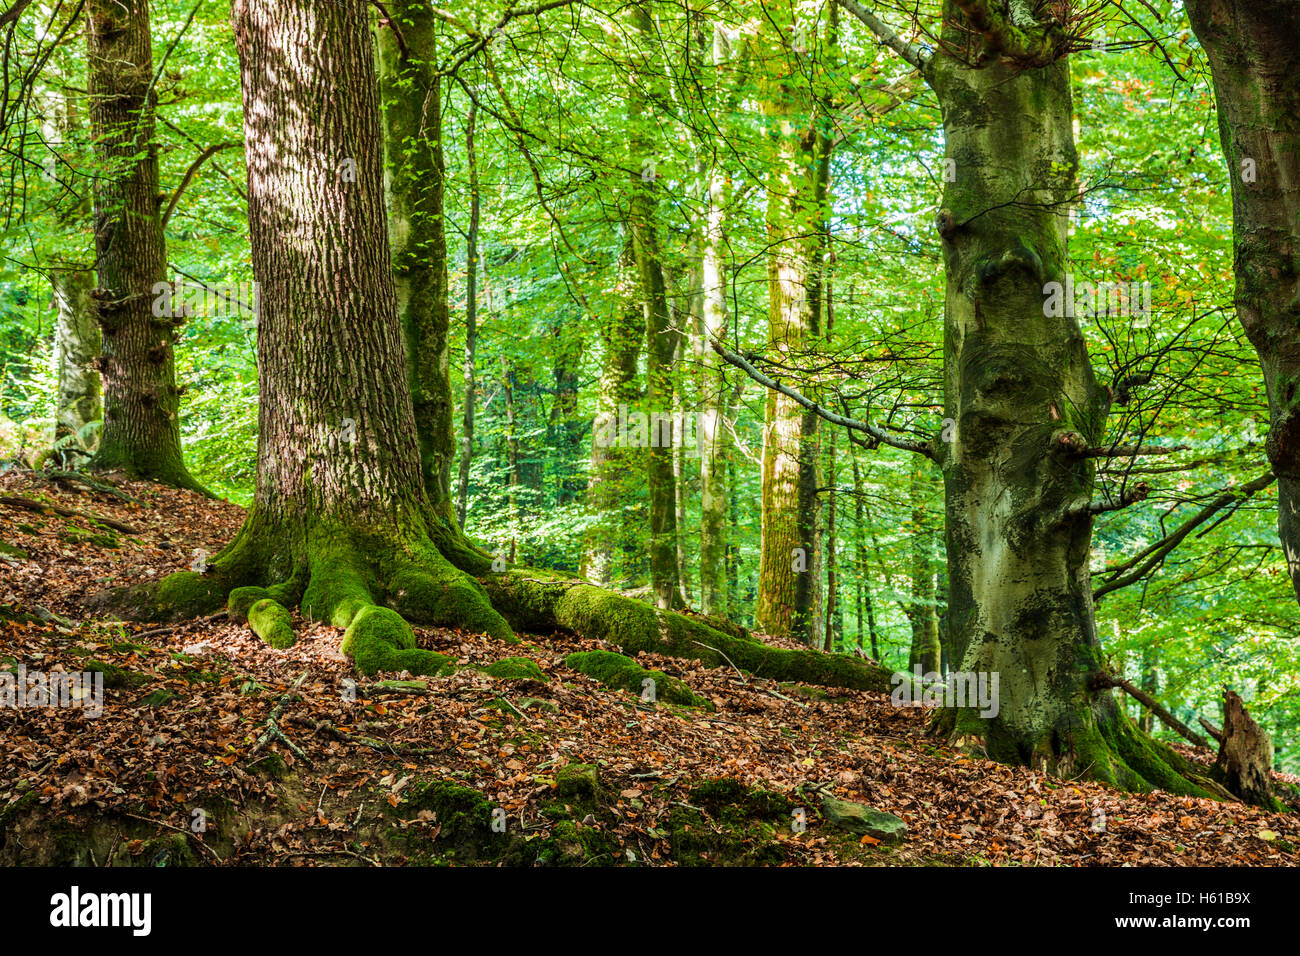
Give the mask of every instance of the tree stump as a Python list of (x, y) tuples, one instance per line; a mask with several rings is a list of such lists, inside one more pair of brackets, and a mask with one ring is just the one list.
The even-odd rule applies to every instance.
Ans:
[(1272, 809), (1276, 804), (1272, 791), (1270, 770), (1272, 763), (1273, 750), (1270, 738), (1248, 713), (1240, 696), (1232, 690), (1224, 688), (1224, 719), (1216, 767), (1224, 774), (1227, 789), (1248, 804)]

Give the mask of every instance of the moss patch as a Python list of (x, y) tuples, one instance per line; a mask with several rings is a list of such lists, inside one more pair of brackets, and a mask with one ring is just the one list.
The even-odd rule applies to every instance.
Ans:
[(685, 683), (658, 670), (648, 670), (629, 657), (609, 651), (593, 651), (572, 653), (564, 659), (565, 665), (610, 687), (643, 695), (646, 690), (653, 687), (655, 699), (661, 699), (676, 704), (713, 709), (712, 703), (695, 694)]

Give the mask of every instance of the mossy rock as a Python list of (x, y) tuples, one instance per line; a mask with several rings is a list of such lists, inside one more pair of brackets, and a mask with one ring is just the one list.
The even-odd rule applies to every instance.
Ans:
[(599, 651), (570, 653), (565, 659), (565, 666), (584, 674), (611, 688), (630, 691), (641, 696), (648, 687), (653, 686), (655, 698), (676, 704), (713, 709), (712, 703), (695, 694), (685, 683), (658, 670), (648, 670), (627, 656), (613, 652)]
[(535, 680), (541, 682), (548, 682), (549, 678), (541, 669), (539, 665), (530, 659), (522, 657), (509, 657), (497, 661), (485, 668), (485, 672), (496, 679), (509, 680)]
[(183, 834), (177, 833), (155, 839), (145, 844), (139, 856), (134, 858), (137, 866), (170, 867), (196, 867), (200, 862), (188, 838)]
[(822, 801), (822, 813), (829, 824), (854, 834), (869, 836), (881, 843), (888, 844), (897, 844), (905, 841), (908, 829), (906, 823), (895, 815), (866, 806), (862, 804), (825, 795)]

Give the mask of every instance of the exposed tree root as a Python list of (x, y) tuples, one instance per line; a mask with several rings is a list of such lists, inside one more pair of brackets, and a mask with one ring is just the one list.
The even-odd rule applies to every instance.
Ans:
[(298, 606), (306, 618), (345, 628), (341, 650), (352, 657), (360, 674), (403, 670), (435, 677), (454, 666), (451, 658), (417, 647), (411, 624), (459, 628), (515, 641), (514, 630), (540, 632), (562, 629), (608, 642), (629, 654), (646, 651), (736, 667), (763, 678), (888, 693), (891, 687), (891, 671), (847, 656), (773, 648), (736, 633), (714, 629), (697, 618), (661, 610), (573, 578), (534, 569), (492, 570), (492, 559), (469, 542), (437, 513), (426, 509), (415, 517), (378, 529), (356, 528), (324, 520), (305, 528), (270, 527), (253, 511), (235, 539), (200, 572), (179, 572), (155, 583), (107, 593), (97, 603), (135, 618), (175, 620), (202, 615), (227, 605), (232, 620), (246, 622), (269, 644), (287, 647), (293, 639), (288, 608)]

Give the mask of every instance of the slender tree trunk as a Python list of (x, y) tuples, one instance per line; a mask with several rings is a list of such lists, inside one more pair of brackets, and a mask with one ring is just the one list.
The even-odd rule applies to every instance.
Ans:
[[(62, 456), (94, 453), (99, 437), (86, 427), (93, 422), (103, 423), (100, 381), (97, 369), (101, 348), (101, 335), (91, 294), (95, 284), (93, 271), (72, 260), (58, 259), (50, 270), (53, 301), (56, 314), (53, 356), (57, 388), (54, 439)], [(55, 180), (67, 174), (66, 157), (77, 151), (79, 143), (84, 140), (83, 120), (76, 100), (65, 87), (53, 92), (46, 100), (45, 141), (52, 151), (49, 161)], [(77, 199), (74, 194), (70, 206), (60, 217), (80, 232), (90, 224), (92, 212), (89, 198)]]
[(638, 365), (644, 336), (636, 277), (630, 246), (620, 261), (618, 297), (608, 319), (599, 327), (604, 352), (597, 401), (597, 414), (593, 427), (586, 505), (592, 520), (584, 534), (579, 574), (594, 584), (608, 585), (614, 582), (616, 552), (625, 552), (630, 538), (625, 515), (636, 457), (619, 443), (620, 415), (625, 417), (640, 401)]
[(508, 473), (507, 498), (510, 528), (509, 560), (513, 562), (517, 561), (518, 535), (520, 519), (519, 498), (519, 489), (522, 483), (518, 434), (518, 417), (514, 386), (514, 370), (506, 357), (502, 354), (501, 359), (503, 390), (506, 413), (506, 438)]
[(939, 673), (941, 668), (941, 652), (937, 613), (934, 563), (932, 558), (933, 532), (925, 507), (926, 461), (913, 463), (911, 481), (912, 510), (911, 515), (911, 588), (912, 598), (907, 613), (911, 625), (912, 635), (908, 665), (909, 670), (920, 667), (923, 673)]
[[(640, 282), (641, 302), (644, 314), (647, 356), (646, 377), (646, 404), (650, 420), (650, 446), (647, 451), (647, 478), (649, 494), (651, 584), (656, 607), (667, 609), (683, 606), (677, 555), (676, 493), (674, 477), (671, 418), (673, 402), (673, 363), (679, 332), (672, 323), (658, 237), (654, 192), (656, 154), (647, 127), (645, 86), (659, 83), (659, 75), (643, 62), (634, 68), (628, 98), (632, 152), (640, 167), (632, 174), (629, 204), (629, 224)], [(641, 39), (649, 36), (653, 24), (643, 4), (637, 3), (630, 10), (632, 26)]]
[[(450, 491), (450, 470), (454, 454), (450, 376), (448, 277), (444, 213), (445, 171), (441, 125), (441, 84), (435, 57), (438, 22), (426, 0), (390, 0), (384, 5), (395, 22), (382, 24), (377, 35), (379, 81), (382, 106), (387, 214), (398, 315), (403, 331), (411, 395), (420, 450), (421, 469), (431, 502), (448, 525), (455, 522)], [(398, 30), (406, 49), (399, 44)]]
[(465, 526), (471, 460), (473, 455), (476, 395), (476, 351), (478, 328), (478, 243), (481, 208), (481, 197), (478, 174), (477, 153), (474, 140), (478, 105), (471, 100), (466, 131), (466, 149), (470, 178), (470, 214), (466, 244), (467, 287), (466, 292), (466, 333), (463, 366), (465, 393), (462, 432), (462, 445), (458, 472), (457, 519), (461, 527)]
[(66, 264), (58, 266), (51, 279), (56, 316), (54, 351), (54, 363), (57, 380), (55, 442), (67, 439), (71, 449), (93, 452), (98, 438), (87, 433), (87, 425), (102, 419), (102, 411), (99, 376), (95, 366), (100, 354), (101, 337), (91, 296), (95, 280), (91, 272)]
[(131, 475), (202, 492), (183, 464), (178, 419), (180, 392), (175, 383), (174, 348), (183, 310), (173, 306), (166, 282), (166, 255), (159, 206), (161, 201), (154, 127), (153, 68), (148, 0), (89, 0), (86, 6), (90, 129), (99, 170), (94, 182), (94, 227), (99, 287), (93, 291), (102, 337), (101, 372), (104, 390), (104, 426), (92, 467), (103, 470), (120, 469)]
[(1296, 52), (1300, 45), (1300, 4), (1286, 0), (1188, 0), (1186, 6), (1191, 24), (1208, 55), (1218, 109), (1220, 135), (1232, 189), (1234, 221), (1235, 302), (1238, 318), (1260, 357), (1270, 409), (1270, 430), (1264, 447), (1278, 481), (1278, 530), (1295, 594), (1300, 600), (1300, 85), (1296, 79)]
[[(793, 71), (783, 79), (771, 81), (765, 107), (769, 122), (782, 132), (768, 185), (767, 210), (769, 314), (769, 349), (793, 362), (813, 350), (822, 333), (822, 287), (823, 222), (829, 166), (829, 147), (819, 114), (813, 108), (801, 74)], [(817, 547), (820, 474), (817, 416), (783, 394), (770, 391), (765, 412), (762, 477), (762, 529), (756, 628), (780, 637), (794, 637), (811, 646), (819, 646), (820, 560)], [(778, 63), (795, 54), (784, 50), (777, 54)]]

